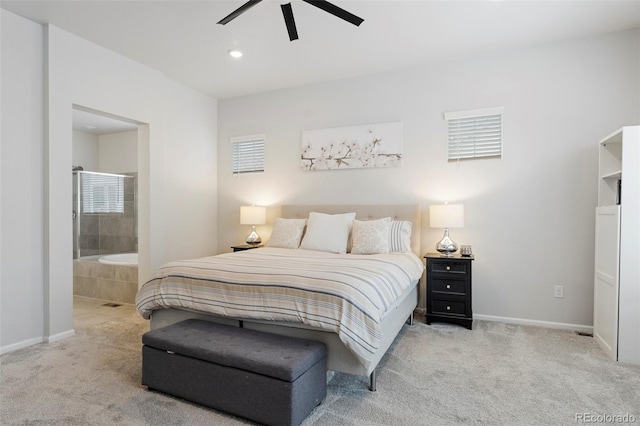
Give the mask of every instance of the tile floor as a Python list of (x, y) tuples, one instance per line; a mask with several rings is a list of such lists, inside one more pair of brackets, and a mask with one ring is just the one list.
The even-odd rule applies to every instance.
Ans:
[[(98, 324), (113, 320), (136, 312), (136, 307), (132, 304), (127, 304), (123, 303), (116, 307), (106, 306), (108, 304), (113, 304), (113, 302), (109, 301), (79, 296), (74, 296), (73, 316), (74, 326), (76, 330), (89, 327)], [(141, 316), (140, 321), (145, 321)]]

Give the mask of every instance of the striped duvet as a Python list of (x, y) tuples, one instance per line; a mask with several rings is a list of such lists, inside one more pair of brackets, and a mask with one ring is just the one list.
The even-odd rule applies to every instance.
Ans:
[(337, 333), (346, 347), (350, 349), (365, 367), (369, 367), (371, 355), (378, 350), (381, 338), (380, 324), (385, 313), (412, 283), (419, 279), (424, 269), (422, 262), (412, 253), (395, 253), (372, 255), (340, 255), (316, 251), (273, 248), (261, 248), (198, 259), (173, 262), (164, 265), (139, 291), (136, 298), (137, 310), (147, 320), (156, 309), (173, 308), (204, 312), (226, 317), (295, 322)]

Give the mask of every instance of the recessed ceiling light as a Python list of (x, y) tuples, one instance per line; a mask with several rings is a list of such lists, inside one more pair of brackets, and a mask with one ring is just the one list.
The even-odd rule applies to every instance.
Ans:
[(92, 125), (86, 125), (85, 128), (90, 130), (94, 130), (98, 128), (97, 127)]
[(231, 57), (235, 58), (239, 58), (243, 56), (243, 53), (239, 50), (235, 50), (229, 50), (228, 53)]

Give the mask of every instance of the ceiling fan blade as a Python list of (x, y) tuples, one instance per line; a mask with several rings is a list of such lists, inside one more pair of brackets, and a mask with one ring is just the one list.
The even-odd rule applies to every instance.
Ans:
[(216, 23), (224, 25), (242, 14), (252, 7), (261, 2), (263, 0), (249, 0), (244, 4), (227, 16), (218, 22)]
[(286, 4), (282, 4), (281, 7), (287, 29), (289, 35), (290, 41), (298, 40), (298, 35), (294, 17), (292, 9), (291, 2)]
[(356, 26), (358, 26), (365, 20), (325, 0), (302, 0), (305, 2), (319, 8), (344, 20), (351, 23)]

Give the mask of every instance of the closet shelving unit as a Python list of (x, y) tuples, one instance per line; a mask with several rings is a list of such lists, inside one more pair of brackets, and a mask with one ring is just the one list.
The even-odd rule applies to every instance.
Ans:
[(640, 126), (628, 126), (620, 129), (601, 140), (599, 146), (598, 205), (596, 209), (595, 272), (594, 283), (594, 338), (611, 359), (640, 364)]

